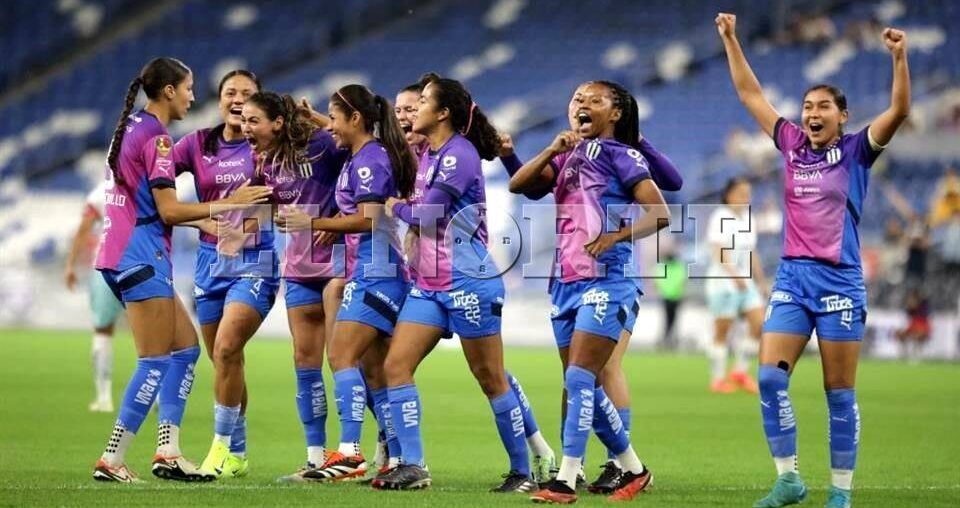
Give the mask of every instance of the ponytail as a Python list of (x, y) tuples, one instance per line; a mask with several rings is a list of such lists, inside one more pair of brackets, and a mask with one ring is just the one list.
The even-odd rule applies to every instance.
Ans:
[(485, 160), (493, 160), (498, 156), (501, 146), (500, 138), (496, 130), (484, 114), (472, 99), (470, 94), (460, 82), (452, 79), (439, 78), (429, 82), (432, 87), (438, 105), (440, 109), (446, 108), (450, 111), (449, 120), (454, 131), (460, 133), (473, 144), (481, 158)]
[(140, 89), (143, 83), (143, 79), (138, 75), (130, 84), (125, 99), (124, 107), (120, 115), (112, 137), (107, 158), (107, 164), (113, 176), (113, 180), (119, 184), (123, 184), (123, 178), (119, 171), (117, 162), (120, 152), (122, 143), (126, 129), (127, 118), (131, 113)]

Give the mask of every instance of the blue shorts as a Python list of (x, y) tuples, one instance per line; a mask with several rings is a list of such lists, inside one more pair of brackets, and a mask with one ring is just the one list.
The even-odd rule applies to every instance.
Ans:
[(301, 280), (285, 279), (285, 292), (284, 296), (286, 307), (289, 309), (301, 306), (317, 304), (323, 302), (323, 293), (324, 289), (331, 279)]
[(98, 273), (93, 273), (89, 278), (89, 302), (93, 320), (93, 327), (98, 329), (113, 325), (124, 309), (122, 304), (115, 295), (112, 289), (107, 284), (103, 276)]
[(373, 279), (355, 278), (348, 281), (344, 286), (342, 303), (336, 317), (336, 321), (353, 321), (374, 327), (386, 336), (392, 336), (398, 317), (409, 288), (409, 284), (399, 278), (379, 278)]
[(136, 264), (122, 271), (107, 269), (100, 270), (104, 280), (117, 298), (123, 304), (155, 298), (173, 298), (175, 294), (173, 284), (170, 261), (165, 257), (153, 263)]
[(866, 293), (861, 267), (837, 267), (811, 260), (795, 260), (785, 259), (780, 263), (767, 310), (763, 331), (808, 336), (815, 330), (819, 339), (837, 341), (856, 341), (862, 339), (867, 315)]
[[(244, 303), (257, 311), (261, 319), (265, 319), (275, 301), (279, 283), (276, 278), (252, 276), (236, 276), (231, 273), (222, 275), (212, 273), (211, 266), (217, 264), (218, 256), (214, 246), (202, 242), (197, 252), (194, 294), (199, 324), (204, 325), (220, 321), (226, 304), (232, 302)], [(258, 255), (258, 251), (245, 251), (244, 258)]]
[(505, 291), (501, 279), (497, 277), (488, 279), (469, 279), (454, 289), (447, 291), (433, 291), (420, 289), (415, 286), (411, 288), (400, 313), (399, 320), (437, 327), (444, 330), (444, 335), (451, 333), (457, 334), (461, 339), (480, 338), (500, 333)]
[(595, 278), (569, 282), (553, 281), (550, 288), (552, 308), (551, 313), (551, 323), (558, 348), (569, 348), (575, 330), (605, 337), (618, 343), (621, 333), (625, 330), (632, 333), (639, 307), (640, 291), (632, 280), (621, 278)]

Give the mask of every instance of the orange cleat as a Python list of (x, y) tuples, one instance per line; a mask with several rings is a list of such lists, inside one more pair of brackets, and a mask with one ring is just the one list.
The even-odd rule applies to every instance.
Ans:
[(547, 483), (545, 487), (529, 497), (534, 503), (551, 504), (574, 504), (577, 500), (576, 492), (565, 483), (555, 479)]
[(624, 471), (621, 482), (621, 486), (611, 495), (606, 499), (613, 502), (626, 501), (630, 501), (637, 495), (643, 492), (652, 485), (653, 480), (653, 476), (649, 469), (645, 468), (643, 472), (639, 474)]
[(731, 371), (728, 376), (728, 381), (739, 387), (745, 391), (755, 394), (759, 394), (759, 388), (757, 382), (745, 371)]
[(715, 393), (728, 394), (733, 393), (737, 390), (736, 386), (723, 379), (712, 381), (709, 388), (711, 392)]

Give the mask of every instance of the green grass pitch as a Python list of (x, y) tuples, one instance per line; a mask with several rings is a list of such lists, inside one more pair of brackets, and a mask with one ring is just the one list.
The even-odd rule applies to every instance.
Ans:
[[(231, 506), (282, 505), (347, 506), (447, 506), (530, 505), (525, 496), (487, 494), (507, 467), (487, 404), (458, 351), (439, 349), (425, 361), (417, 377), (423, 401), (425, 449), (435, 486), (423, 492), (377, 492), (356, 484), (289, 486), (275, 484), (275, 477), (294, 471), (304, 460), (303, 436), (295, 411), (291, 347), (287, 341), (255, 340), (247, 348), (247, 376), (250, 392), (249, 433), (250, 477), (201, 485), (172, 484), (155, 479), (148, 473), (155, 440), (155, 415), (147, 420), (128, 455), (130, 466), (149, 482), (141, 486), (106, 485), (94, 482), (89, 475), (110, 431), (113, 416), (86, 412), (91, 395), (88, 333), (12, 330), (0, 330), (0, 506), (72, 505), (139, 506)], [(654, 487), (634, 502), (639, 506), (748, 506), (764, 493), (776, 476), (762, 436), (757, 400), (749, 394), (711, 395), (706, 390), (706, 361), (699, 357), (629, 353), (626, 363), (633, 399), (633, 444), (655, 475)], [(854, 497), (855, 506), (960, 506), (960, 366), (952, 364), (905, 365), (865, 360), (859, 369), (858, 394), (863, 422)], [(791, 393), (798, 414), (801, 470), (811, 490), (806, 506), (823, 506), (829, 481), (826, 410), (818, 359), (807, 355), (798, 366)], [(557, 449), (560, 371), (554, 350), (547, 348), (507, 348), (507, 367), (521, 380), (549, 441)], [(211, 366), (204, 357), (183, 426), (182, 444), (187, 457), (200, 462), (212, 436)], [(134, 354), (129, 335), (122, 332), (116, 340), (114, 397), (119, 398), (133, 366)], [(603, 455), (594, 438), (588, 453), (588, 476), (595, 477)], [(328, 418), (329, 444), (337, 443), (338, 427), (335, 413)], [(606, 500), (583, 493), (578, 504), (605, 505)], [(365, 426), (364, 450), (372, 450), (373, 424)]]

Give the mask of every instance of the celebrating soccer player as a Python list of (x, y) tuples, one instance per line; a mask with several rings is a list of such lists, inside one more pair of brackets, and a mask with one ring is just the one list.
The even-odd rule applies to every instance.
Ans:
[(814, 329), (818, 335), (829, 415), (829, 438), (832, 484), (826, 506), (833, 508), (850, 506), (852, 480), (860, 432), (860, 417), (854, 389), (858, 359), (866, 315), (866, 298), (858, 233), (870, 168), (907, 116), (910, 108), (910, 80), (907, 62), (906, 33), (889, 27), (882, 32), (883, 43), (892, 55), (893, 76), (890, 106), (866, 127), (852, 135), (842, 132), (848, 117), (846, 98), (838, 88), (828, 85), (815, 85), (804, 94), (800, 126), (782, 118), (765, 98), (759, 82), (749, 66), (735, 34), (736, 16), (720, 13), (715, 21), (727, 54), (731, 76), (739, 98), (764, 132), (771, 136), (785, 159), (784, 189), (785, 225), (783, 256), (773, 286), (761, 340), (759, 379), (760, 400), (764, 430), (779, 476), (770, 494), (757, 502), (755, 507), (778, 507), (801, 502), (808, 492), (797, 471), (797, 424), (788, 391), (791, 374)]

